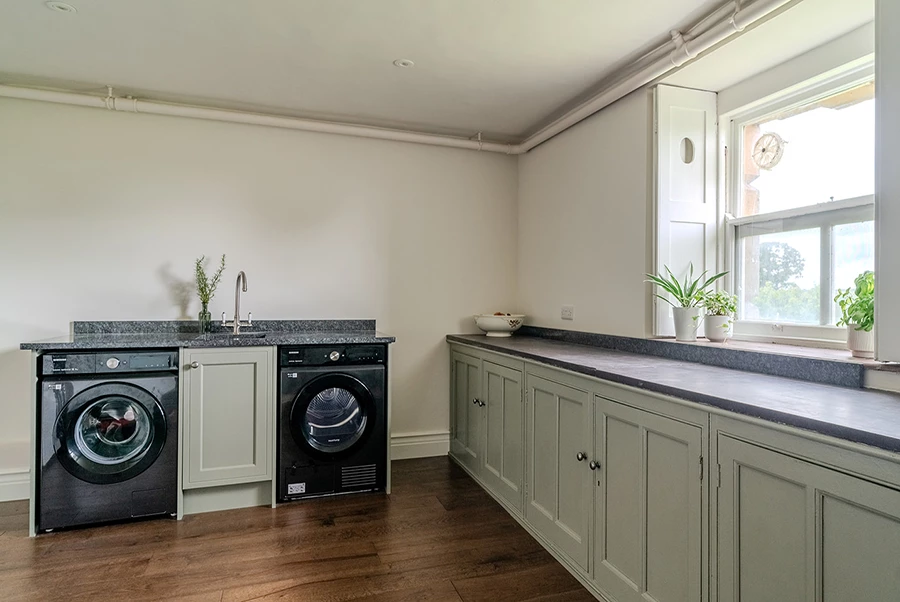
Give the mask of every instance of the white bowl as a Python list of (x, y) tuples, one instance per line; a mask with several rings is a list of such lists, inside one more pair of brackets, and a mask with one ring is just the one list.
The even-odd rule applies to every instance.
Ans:
[(479, 314), (474, 316), (475, 321), (477, 326), (486, 333), (487, 337), (510, 337), (512, 333), (520, 328), (524, 324), (525, 315), (518, 314), (506, 315)]

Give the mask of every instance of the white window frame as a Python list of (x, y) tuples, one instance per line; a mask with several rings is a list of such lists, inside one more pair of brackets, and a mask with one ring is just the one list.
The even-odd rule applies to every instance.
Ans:
[[(735, 217), (737, 203), (741, 200), (742, 188), (743, 145), (742, 141), (743, 127), (795, 108), (815, 102), (874, 80), (874, 61), (865, 61), (814, 79), (736, 110), (720, 116), (719, 124), (728, 124), (721, 129), (721, 151), (725, 159), (722, 188), (725, 202), (720, 204), (720, 221), (722, 232), (719, 255), (729, 273), (724, 285), (727, 291), (736, 293), (740, 267), (736, 262), (736, 250), (739, 228), (768, 232), (787, 231), (874, 219), (874, 195), (842, 200), (794, 209), (751, 216)], [(738, 340), (809, 345), (823, 347), (844, 348), (846, 344), (846, 328), (827, 325), (806, 325), (765, 321), (735, 320), (733, 337)], [(821, 262), (822, 315), (830, 287), (831, 271), (830, 262)], [(823, 256), (826, 256), (825, 243), (830, 247), (830, 240), (823, 236)]]

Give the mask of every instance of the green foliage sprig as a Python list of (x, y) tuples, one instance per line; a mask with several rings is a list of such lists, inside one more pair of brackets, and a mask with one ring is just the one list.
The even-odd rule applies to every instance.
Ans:
[(855, 278), (855, 290), (848, 289), (839, 289), (834, 301), (838, 303), (841, 309), (842, 317), (837, 323), (838, 326), (848, 325), (854, 325), (857, 330), (869, 332), (874, 328), (874, 291), (875, 283), (873, 271), (865, 271)]
[(225, 268), (225, 255), (223, 254), (220, 262), (220, 266), (211, 278), (207, 274), (205, 269), (206, 257), (202, 256), (195, 261), (195, 270), (197, 293), (200, 300), (203, 305), (208, 305), (215, 293), (217, 287), (221, 279), (222, 274)]
[(702, 304), (705, 310), (707, 315), (718, 316), (735, 316), (737, 309), (737, 296), (723, 291), (708, 291), (703, 296)]
[(694, 279), (694, 270), (691, 262), (689, 269), (689, 274), (685, 276), (683, 283), (676, 278), (668, 266), (664, 266), (667, 276), (647, 274), (648, 282), (655, 284), (673, 297), (678, 304), (674, 303), (668, 298), (659, 294), (654, 295), (673, 306), (687, 308), (700, 306), (707, 288), (717, 280), (725, 276), (729, 272), (722, 272), (704, 280), (708, 270), (704, 271), (698, 278)]

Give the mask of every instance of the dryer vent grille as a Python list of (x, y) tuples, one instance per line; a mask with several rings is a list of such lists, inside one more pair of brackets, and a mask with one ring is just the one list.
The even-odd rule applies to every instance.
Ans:
[(342, 467), (341, 472), (341, 489), (352, 489), (372, 487), (376, 485), (376, 464), (363, 465), (350, 467)]

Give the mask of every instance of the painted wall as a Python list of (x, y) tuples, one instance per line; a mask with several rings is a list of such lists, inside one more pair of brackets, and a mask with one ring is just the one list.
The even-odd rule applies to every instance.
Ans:
[[(519, 309), (528, 315), (531, 325), (641, 337), (648, 335), (651, 329), (650, 298), (644, 275), (651, 267), (652, 240), (651, 221), (652, 177), (652, 97), (649, 91), (640, 89), (519, 158)], [(574, 321), (560, 320), (561, 305), (574, 305)]]
[(233, 283), (238, 270), (246, 271), (250, 285), (241, 305), (257, 318), (375, 318), (379, 329), (394, 335), (393, 435), (448, 432), (448, 363), (445, 333), (475, 331), (470, 314), (515, 307), (517, 159), (504, 155), (159, 116), (124, 114), (26, 101), (1, 100), (0, 109), (0, 272), (4, 282), (0, 307), (0, 469), (25, 466), (29, 423), (29, 353), (17, 350), (19, 342), (67, 334), (71, 320), (110, 319), (170, 319), (196, 315), (199, 305), (193, 298), (184, 310), (177, 291), (191, 280), (195, 257), (228, 254), (228, 270), (210, 309), (215, 317), (233, 310)]
[(885, 361), (900, 361), (900, 299), (900, 237), (896, 236), (900, 228), (900, 171), (898, 161), (900, 154), (900, 58), (900, 4), (894, 0), (877, 0), (876, 9), (876, 269), (877, 280), (875, 309), (876, 358)]

